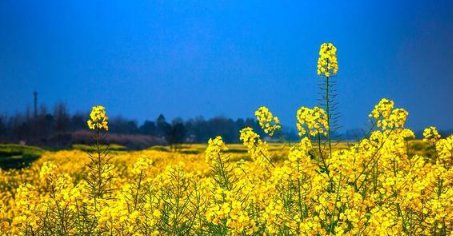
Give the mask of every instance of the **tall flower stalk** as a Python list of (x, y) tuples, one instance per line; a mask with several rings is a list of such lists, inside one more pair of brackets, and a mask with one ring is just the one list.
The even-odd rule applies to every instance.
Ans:
[(110, 187), (110, 183), (113, 177), (113, 165), (111, 165), (108, 156), (108, 150), (103, 143), (108, 130), (108, 117), (105, 109), (102, 105), (93, 107), (88, 120), (87, 123), (89, 129), (94, 131), (95, 147), (95, 153), (89, 153), (89, 157), (90, 161), (87, 166), (89, 171), (87, 178), (87, 182), (89, 186), (93, 200), (95, 213), (100, 210), (100, 200), (104, 198), (111, 191)]
[(329, 127), (326, 134), (328, 147), (329, 151), (329, 157), (333, 156), (332, 155), (332, 134), (333, 112), (334, 106), (333, 99), (335, 96), (333, 93), (333, 84), (332, 77), (336, 75), (338, 71), (337, 50), (335, 46), (331, 43), (323, 43), (320, 48), (318, 61), (317, 68), (317, 74), (323, 78), (325, 82), (323, 85), (324, 94), (322, 98), (326, 113), (327, 113), (327, 126)]

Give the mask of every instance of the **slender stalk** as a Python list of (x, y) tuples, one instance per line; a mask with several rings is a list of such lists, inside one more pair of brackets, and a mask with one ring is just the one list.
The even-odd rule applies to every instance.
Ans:
[(330, 104), (329, 89), (330, 91), (329, 84), (329, 78), (330, 77), (326, 76), (326, 107), (327, 119), (327, 123), (329, 128), (327, 130), (327, 138), (329, 150), (329, 157), (330, 159), (332, 154), (331, 135), (331, 123)]

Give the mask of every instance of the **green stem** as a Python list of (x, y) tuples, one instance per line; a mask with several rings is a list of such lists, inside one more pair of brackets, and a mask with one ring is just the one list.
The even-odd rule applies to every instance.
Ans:
[(329, 84), (329, 78), (330, 77), (326, 76), (326, 104), (327, 122), (328, 124), (327, 135), (329, 150), (329, 157), (330, 159), (332, 154), (331, 137), (331, 124), (330, 120), (331, 116), (330, 111), (330, 106), (329, 89), (330, 91)]

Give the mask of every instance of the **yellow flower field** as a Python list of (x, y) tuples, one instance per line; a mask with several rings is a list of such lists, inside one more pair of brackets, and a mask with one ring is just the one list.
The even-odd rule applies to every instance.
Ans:
[[(453, 235), (453, 136), (441, 137), (434, 126), (425, 129), (423, 141), (408, 141), (415, 138), (413, 132), (405, 127), (408, 111), (396, 107), (393, 100), (382, 99), (369, 114), (373, 126), (368, 135), (358, 142), (336, 146), (331, 137), (332, 121), (330, 102), (329, 78), (338, 72), (335, 47), (331, 44), (322, 44), (318, 64), (318, 73), (326, 82), (326, 109), (319, 107), (301, 107), (296, 114), (300, 142), (284, 144), (270, 144), (253, 129), (247, 126), (238, 133), (243, 144), (242, 150), (236, 145), (225, 144), (222, 137), (212, 137), (206, 145), (193, 145), (190, 153), (183, 148), (178, 152), (163, 151), (157, 148), (133, 152), (111, 151), (102, 143), (108, 132), (108, 117), (103, 106), (94, 107), (87, 123), (96, 142), (91, 152), (73, 150), (44, 153), (41, 158), (23, 170), (0, 170), (0, 234), (5, 235)], [(281, 129), (280, 121), (267, 107), (260, 107), (255, 113), (258, 123), (267, 135), (272, 136)], [(434, 151), (428, 156), (412, 148), (423, 144)]]
[[(299, 143), (282, 146), (270, 145), (264, 141), (249, 127), (240, 132), (241, 138), (249, 154), (229, 152), (221, 137), (211, 139), (204, 154), (187, 154), (153, 150), (130, 152), (107, 152), (99, 145), (99, 152), (89, 153), (73, 150), (69, 151), (47, 152), (29, 168), (0, 172), (1, 203), (0, 228), (3, 235), (219, 235), (434, 235), (451, 235), (453, 228), (453, 136), (441, 139), (433, 126), (426, 130), (424, 143), (435, 147), (437, 152), (434, 159), (416, 155), (408, 155), (407, 139), (413, 137), (413, 132), (403, 127), (408, 112), (394, 107), (393, 101), (383, 99), (370, 114), (378, 127), (370, 136), (348, 147), (334, 149), (330, 155), (324, 140), (310, 142), (310, 138), (325, 132), (323, 116), (306, 115), (310, 108), (298, 113), (298, 125), (301, 133), (314, 136), (303, 136)], [(278, 124), (269, 111), (261, 108), (257, 114), (259, 120), (263, 113), (266, 118), (260, 123), (264, 129), (273, 132)], [(99, 134), (106, 130), (106, 121), (100, 118), (104, 125), (96, 126), (94, 120), (91, 127)], [(194, 146), (199, 149), (204, 146)]]

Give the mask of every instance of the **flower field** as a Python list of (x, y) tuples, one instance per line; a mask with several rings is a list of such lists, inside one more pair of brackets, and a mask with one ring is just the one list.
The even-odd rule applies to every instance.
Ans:
[[(5, 235), (453, 235), (453, 136), (441, 137), (433, 126), (424, 130), (424, 140), (409, 141), (415, 138), (414, 133), (405, 127), (408, 111), (396, 107), (392, 100), (382, 99), (371, 111), (369, 117), (373, 126), (363, 139), (353, 143), (336, 145), (331, 136), (332, 119), (330, 107), (329, 78), (337, 73), (336, 48), (331, 44), (322, 44), (318, 64), (318, 74), (327, 80), (324, 107), (301, 107), (296, 113), (300, 141), (296, 143), (280, 144), (269, 143), (249, 126), (240, 131), (241, 146), (225, 144), (220, 136), (211, 138), (207, 145), (193, 145), (190, 151), (182, 149), (179, 153), (157, 148), (133, 152), (109, 150), (103, 141), (108, 132), (108, 118), (105, 108), (101, 106), (94, 107), (87, 123), (97, 143), (88, 151), (69, 150), (45, 153), (28, 168), (0, 171), (0, 234)], [(260, 107), (254, 114), (265, 134), (273, 137), (281, 128), (280, 121), (267, 107)], [(432, 152), (419, 152), (413, 148), (415, 144), (424, 146)]]
[[(453, 228), (453, 158), (453, 136), (442, 139), (433, 127), (426, 129), (424, 144), (436, 148), (435, 156), (430, 158), (414, 154), (410, 156), (407, 139), (413, 137), (413, 132), (403, 127), (407, 112), (394, 108), (392, 101), (382, 100), (370, 114), (379, 128), (356, 144), (333, 149), (330, 155), (325, 141), (310, 141), (309, 136), (304, 136), (299, 143), (287, 145), (270, 145), (264, 141), (250, 128), (245, 128), (240, 134), (247, 152), (231, 152), (219, 136), (210, 140), (205, 153), (184, 154), (149, 149), (135, 152), (108, 152), (99, 144), (99, 152), (65, 151), (47, 152), (28, 169), (0, 171), (1, 205), (0, 225), (3, 235), (194, 235), (294, 235), (450, 235)], [(311, 135), (321, 135), (325, 122), (318, 120), (324, 116), (303, 115), (317, 111), (305, 108), (298, 112), (298, 126), (303, 134), (319, 130)], [(256, 113), (265, 131), (273, 132), (279, 128), (271, 112), (263, 108)], [(99, 133), (107, 127), (105, 123), (92, 129)], [(195, 150), (205, 149), (200, 145), (194, 145)], [(239, 145), (231, 145), (237, 150)]]

